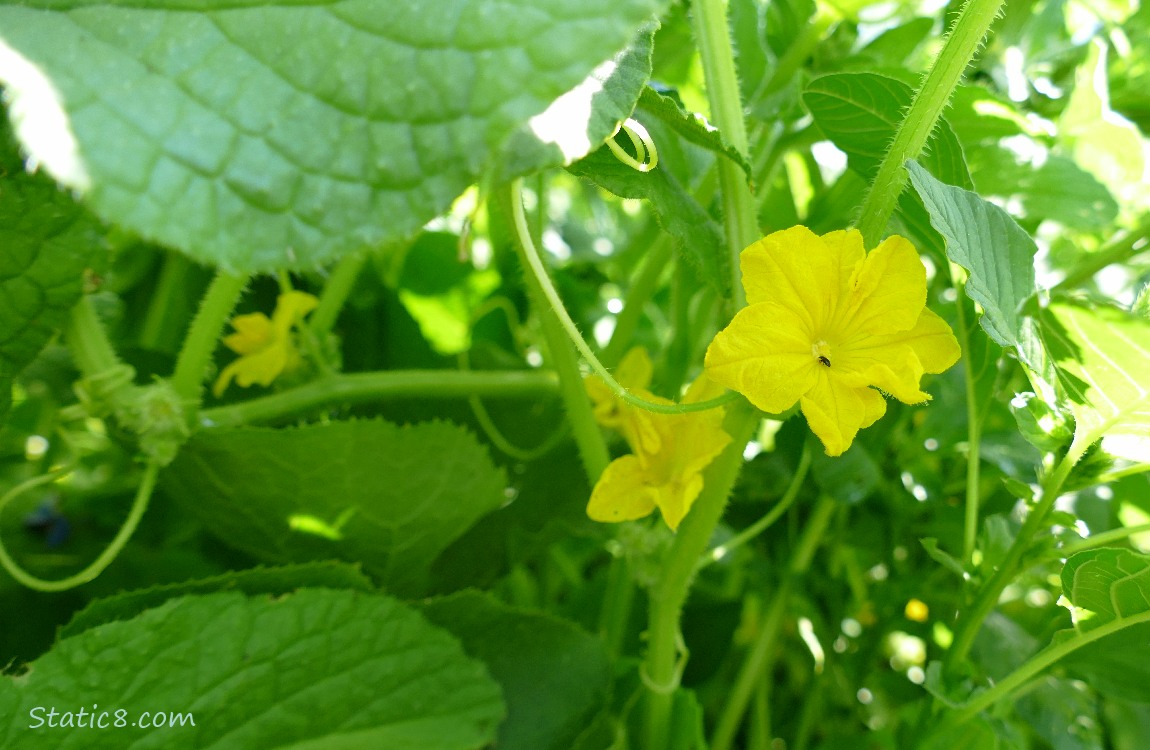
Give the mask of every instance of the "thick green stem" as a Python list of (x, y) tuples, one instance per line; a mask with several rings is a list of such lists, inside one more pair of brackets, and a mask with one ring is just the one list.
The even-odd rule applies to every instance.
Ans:
[(521, 181), (516, 180), (512, 185), (500, 191), (500, 199), (510, 212), (513, 222), (516, 249), (525, 272), (524, 277), (530, 299), (540, 319), (550, 354), (552, 366), (558, 374), (561, 395), (578, 449), (589, 481), (594, 484), (608, 465), (610, 458), (602, 433), (594, 418), (590, 401), (584, 387), (577, 356), (572, 344), (576, 339), (586, 345), (576, 329), (573, 339), (565, 331), (564, 319), (574, 327), (544, 268), (529, 230), (523, 207)]
[(1018, 566), (1037, 532), (1044, 524), (1072, 467), (1081, 455), (1081, 451), (1067, 454), (1051, 473), (1044, 478), (1041, 487), (1041, 497), (1037, 505), (1030, 510), (1017, 536), (993, 575), (980, 589), (973, 604), (961, 612), (955, 630), (954, 640), (943, 661), (944, 671), (948, 674), (953, 674), (958, 665), (965, 659), (983, 622), (997, 604), (1001, 593), (1016, 575)]
[[(748, 140), (724, 0), (692, 0), (694, 27), (703, 67), (712, 119), (729, 143), (741, 153), (748, 154)], [(759, 237), (756, 214), (755, 202), (742, 170), (729, 159), (720, 159), (718, 166), (732, 287), (731, 313), (745, 306), (739, 260), (740, 252)]]
[(674, 693), (678, 687), (680, 670), (679, 631), (680, 616), (699, 562), (722, 516), (729, 495), (743, 463), (743, 450), (758, 423), (759, 413), (744, 402), (730, 408), (723, 427), (733, 438), (731, 442), (705, 472), (703, 490), (677, 530), (676, 537), (663, 562), (662, 575), (650, 594), (648, 640), (648, 648), (642, 670), (648, 688), (645, 721), (645, 750), (664, 750), (668, 745), (669, 722)]
[(1006, 700), (1019, 689), (1051, 666), (1075, 651), (1101, 639), (1132, 626), (1150, 622), (1150, 610), (1116, 620), (1086, 632), (1080, 632), (1070, 639), (1048, 647), (1037, 654), (1005, 678), (984, 692), (978, 694), (954, 713), (949, 715), (936, 729), (933, 734), (938, 735), (954, 730), (986, 708)]
[(193, 320), (178, 357), (172, 380), (173, 388), (185, 403), (189, 421), (193, 421), (201, 400), (202, 386), (207, 369), (226, 323), (240, 297), (247, 282), (247, 276), (230, 274), (221, 270), (212, 281)]
[[(18, 582), (34, 590), (46, 592), (58, 592), (74, 588), (95, 579), (119, 554), (136, 529), (146, 510), (155, 486), (160, 465), (153, 461), (146, 467), (127, 518), (117, 534), (97, 559), (78, 573), (60, 580), (48, 580), (29, 574), (18, 565), (0, 542), (0, 565)], [(0, 498), (0, 513), (7, 503), (23, 492), (57, 478), (58, 474), (50, 474), (19, 485)]]
[(355, 253), (343, 257), (336, 265), (327, 279), (319, 298), (318, 306), (309, 318), (308, 326), (317, 339), (322, 340), (332, 329), (341, 310), (346, 302), (367, 259), (364, 253)]
[(200, 414), (201, 424), (206, 427), (225, 427), (280, 421), (330, 407), (416, 398), (437, 399), (464, 398), (476, 395), (486, 398), (513, 398), (536, 399), (557, 395), (560, 382), (553, 371), (506, 371), (404, 370), (395, 371), (346, 374), (327, 376), (286, 391), (229, 405), (204, 410)]
[(862, 234), (867, 247), (874, 247), (880, 240), (908, 179), (905, 163), (919, 156), (967, 66), (973, 58), (1005, 0), (967, 0), (938, 57), (922, 83), (885, 156), (864, 200), (857, 227)]
[(814, 508), (788, 566), (786, 574), (774, 596), (756, 641), (745, 660), (724, 705), (711, 742), (711, 750), (727, 750), (731, 748), (753, 691), (774, 651), (778, 636), (787, 608), (791, 591), (798, 578), (806, 571), (838, 506), (830, 496), (822, 495)]
[(106, 374), (122, 365), (92, 304), (90, 296), (84, 295), (71, 310), (65, 333), (65, 339), (77, 367), (85, 378), (94, 378)]

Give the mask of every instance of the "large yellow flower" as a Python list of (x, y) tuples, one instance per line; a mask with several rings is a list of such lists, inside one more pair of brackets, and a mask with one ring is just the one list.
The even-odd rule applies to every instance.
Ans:
[(225, 337), (222, 343), (241, 356), (226, 366), (213, 387), (215, 397), (221, 396), (234, 378), (241, 387), (248, 387), (254, 384), (268, 386), (279, 375), (298, 366), (300, 358), (292, 338), (292, 328), (317, 306), (318, 302), (315, 296), (302, 292), (293, 290), (279, 295), (271, 320), (263, 312), (237, 316), (230, 321), (236, 332)]
[[(609, 465), (594, 487), (587, 509), (589, 518), (603, 522), (618, 522), (643, 518), (658, 508), (669, 527), (675, 531), (703, 488), (702, 472), (731, 440), (722, 427), (724, 412), (722, 408), (682, 414), (656, 414), (622, 402), (598, 378), (591, 376), (585, 382), (595, 404), (595, 412), (599, 422), (622, 432), (634, 453), (616, 459)], [(669, 400), (651, 394), (645, 387), (650, 381), (651, 365), (644, 350), (636, 349), (626, 356), (618, 371), (619, 380), (640, 398), (662, 404), (672, 404)], [(720, 389), (703, 376), (687, 392), (683, 402), (696, 402), (714, 397)]]
[(913, 246), (902, 237), (891, 236), (868, 254), (857, 230), (835, 231), (820, 237), (801, 225), (769, 235), (742, 251), (741, 263), (748, 304), (709, 346), (705, 360), (706, 374), (714, 381), (744, 394), (757, 407), (772, 414), (786, 411), (798, 401), (811, 429), (821, 439), (828, 455), (841, 455), (851, 444), (859, 429), (873, 425), (887, 410), (883, 392), (911, 405), (931, 398), (919, 388), (923, 373), (940, 373), (957, 362), (961, 350), (947, 322), (926, 307), (926, 272)]

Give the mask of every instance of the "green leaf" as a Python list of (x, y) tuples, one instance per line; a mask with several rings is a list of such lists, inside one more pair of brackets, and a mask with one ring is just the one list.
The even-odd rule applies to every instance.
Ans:
[[(1075, 627), (1080, 634), (1102, 626), (1138, 616), (1144, 620), (1150, 609), (1150, 557), (1129, 550), (1108, 548), (1083, 551), (1073, 555), (1067, 560), (1061, 575), (1064, 595), (1074, 605)], [(1091, 686), (1101, 691), (1127, 699), (1150, 703), (1150, 622), (1132, 622), (1129, 626), (1074, 651), (1065, 663), (1075, 671), (1087, 677)], [(1076, 637), (1069, 631), (1064, 631), (1063, 639)]]
[(965, 293), (983, 308), (982, 327), (999, 345), (1019, 347), (1030, 336), (1020, 308), (1036, 291), (1033, 257), (1037, 249), (1032, 239), (1005, 211), (972, 192), (940, 182), (917, 163), (911, 162), (907, 164), (911, 181), (930, 215), (932, 225), (945, 237), (948, 257), (968, 271), (969, 277), (965, 285)]
[(213, 533), (234, 546), (273, 563), (336, 558), (361, 563), (391, 591), (408, 595), (422, 591), (431, 562), (481, 517), (504, 504), (506, 479), (471, 433), (451, 423), (435, 422), (400, 427), (380, 420), (339, 422), (288, 429), (243, 428), (200, 431), (185, 447), (161, 477), (163, 489), (182, 503)]
[(507, 705), (507, 718), (500, 728), (496, 745), (502, 750), (568, 750), (606, 699), (611, 680), (610, 665), (602, 641), (585, 633), (572, 624), (544, 614), (510, 608), (487, 595), (470, 591), (422, 603), (419, 608), (431, 622), (449, 631), (459, 639), (468, 655), (482, 661), (502, 688)]
[[(0, 678), (0, 715), (13, 718), (0, 731), (0, 745), (13, 749), (52, 747), (96, 749), (151, 746), (213, 748), (272, 747), (314, 750), (320, 748), (417, 748), (421, 750), (476, 750), (490, 745), (505, 709), (498, 689), (481, 664), (466, 656), (457, 641), (393, 598), (348, 591), (309, 589), (281, 597), (246, 597), (236, 592), (173, 599), (128, 621), (107, 623), (62, 640), (20, 676)], [(35, 707), (55, 707), (60, 713), (87, 709), (89, 721), (95, 709), (108, 711), (109, 724), (122, 708), (128, 727), (29, 729), (36, 717)], [(195, 724), (158, 729), (130, 726), (143, 711), (190, 714)]]
[(258, 568), (225, 573), (217, 576), (121, 593), (92, 601), (75, 615), (57, 634), (59, 638), (71, 637), (93, 627), (115, 621), (128, 620), (146, 610), (159, 606), (168, 600), (192, 594), (204, 594), (228, 591), (238, 591), (248, 595), (268, 594), (279, 595), (292, 593), (302, 588), (346, 589), (368, 593), (376, 591), (374, 585), (356, 567), (331, 561), (270, 568)]
[(314, 266), (354, 250), (407, 235), (447, 208), (461, 191), (502, 160), (510, 137), (526, 125), (542, 140), (557, 143), (566, 162), (584, 155), (598, 144), (603, 123), (592, 116), (592, 99), (607, 73), (599, 67), (625, 48), (645, 22), (666, 4), (661, 0), (598, 0), (591, 2), (472, 3), (465, 0), (445, 0), (431, 8), (417, 0), (340, 0), (319, 4), (219, 4), (198, 0), (161, 0), (142, 6), (129, 0), (69, 7), (43, 0), (0, 7), (0, 34), (7, 49), (0, 75), (8, 87), (18, 134), (31, 153), (58, 181), (83, 194), (99, 216), (207, 262), (247, 271)]
[[(818, 126), (837, 147), (847, 153), (851, 167), (869, 180), (877, 173), (880, 163), (913, 99), (913, 89), (901, 81), (874, 73), (835, 73), (814, 78), (803, 92), (802, 99)], [(966, 165), (961, 146), (946, 120), (941, 118), (920, 159), (929, 171), (944, 182), (969, 188), (973, 186)]]
[(729, 284), (729, 276), (725, 271), (728, 256), (720, 249), (724, 247), (722, 230), (664, 162), (650, 172), (641, 173), (619, 161), (607, 147), (603, 147), (568, 168), (571, 173), (588, 179), (614, 194), (624, 198), (642, 199), (648, 201), (661, 228), (675, 239), (680, 253), (694, 268), (700, 279), (722, 294), (726, 294)]
[(71, 308), (83, 293), (83, 271), (96, 261), (103, 240), (99, 224), (69, 196), (43, 175), (27, 173), (4, 118), (0, 118), (0, 419), (4, 418), (10, 405), (12, 381), (34, 358), (63, 325)]
[(1018, 161), (1013, 153), (1003, 147), (987, 146), (968, 150), (979, 193), (1016, 202), (1019, 208), (1015, 213), (1025, 219), (1036, 222), (1045, 219), (1051, 219), (1065, 226), (1086, 230), (1104, 229), (1117, 217), (1119, 206), (1109, 191), (1092, 175), (1079, 167), (1069, 158), (1051, 154), (1038, 166)]
[(719, 130), (710, 124), (701, 114), (688, 112), (672, 97), (662, 95), (648, 86), (643, 91), (637, 106), (642, 113), (652, 115), (664, 123), (685, 141), (728, 158), (745, 172), (748, 184), (754, 184), (753, 168), (745, 156), (733, 146), (726, 142)]
[(1040, 318), (1042, 337), (1049, 355), (1057, 367), (1059, 382), (1076, 420), (1074, 443), (1084, 448), (1102, 437), (1104, 449), (1110, 454), (1139, 461), (1150, 461), (1150, 321), (1117, 308), (1104, 306), (1089, 308), (1066, 303), (1051, 304)]

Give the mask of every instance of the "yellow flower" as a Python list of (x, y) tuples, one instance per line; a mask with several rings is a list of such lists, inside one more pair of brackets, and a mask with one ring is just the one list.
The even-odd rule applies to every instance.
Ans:
[[(628, 415), (634, 408), (619, 398), (599, 376), (592, 374), (584, 379), (585, 388), (593, 403), (593, 414), (601, 426), (622, 431)], [(653, 373), (653, 366), (645, 348), (641, 347), (633, 347), (624, 357), (614, 373), (615, 380), (625, 388), (631, 391), (646, 390), (650, 385)]]
[[(666, 523), (675, 531), (703, 488), (702, 472), (731, 440), (722, 427), (724, 412), (722, 408), (683, 414), (656, 414), (619, 402), (610, 418), (625, 435), (634, 453), (615, 459), (606, 469), (593, 490), (587, 509), (588, 516), (598, 522), (617, 522), (642, 518), (659, 508)], [(684, 402), (702, 401), (713, 396), (716, 386), (701, 376), (685, 395)], [(636, 387), (633, 392), (646, 400), (664, 404), (673, 403)], [(603, 402), (596, 402), (597, 413)], [(595, 388), (589, 379), (588, 390)]]
[(820, 438), (829, 456), (841, 455), (851, 444), (859, 430), (876, 422), (887, 410), (883, 392), (907, 404), (925, 402), (931, 397), (919, 388), (923, 373), (941, 373), (959, 360), (960, 348), (947, 322), (926, 307), (926, 272), (913, 246), (902, 237), (891, 236), (868, 254), (857, 230), (837, 231), (819, 237), (802, 225), (768, 235), (742, 251), (741, 263), (748, 304), (712, 342), (705, 357), (706, 374), (714, 381), (738, 391), (765, 412), (780, 413), (799, 403), (812, 431)]
[(217, 398), (224, 393), (233, 378), (242, 388), (256, 384), (267, 387), (279, 375), (298, 366), (300, 358), (291, 335), (292, 328), (317, 306), (318, 301), (313, 295), (293, 290), (280, 295), (271, 319), (261, 312), (237, 316), (230, 321), (236, 332), (225, 337), (222, 343), (241, 356), (224, 368), (212, 389)]

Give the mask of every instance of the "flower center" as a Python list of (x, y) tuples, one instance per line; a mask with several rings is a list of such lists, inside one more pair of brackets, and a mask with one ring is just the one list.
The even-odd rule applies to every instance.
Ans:
[(831, 350), (829, 344), (824, 340), (820, 340), (813, 344), (811, 348), (813, 356), (817, 359), (819, 363), (826, 367), (831, 367), (831, 361), (830, 356)]

